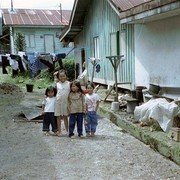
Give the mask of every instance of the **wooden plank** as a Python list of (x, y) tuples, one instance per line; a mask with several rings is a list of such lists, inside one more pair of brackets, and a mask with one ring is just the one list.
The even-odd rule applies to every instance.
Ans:
[(107, 98), (110, 94), (112, 90), (115, 86), (115, 82), (113, 85), (106, 96), (104, 100), (105, 102)]
[(134, 101), (135, 102), (139, 101), (139, 100), (128, 96), (127, 97), (123, 97), (124, 100), (132, 102)]

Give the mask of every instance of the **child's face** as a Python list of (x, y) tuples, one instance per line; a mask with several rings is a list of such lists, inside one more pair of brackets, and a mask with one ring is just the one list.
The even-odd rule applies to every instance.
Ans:
[(78, 87), (74, 84), (72, 84), (71, 88), (72, 92), (77, 92), (78, 91)]
[(64, 82), (66, 81), (67, 77), (65, 73), (60, 73), (59, 75), (59, 79), (58, 77), (59, 81)]
[(92, 94), (93, 92), (93, 87), (90, 85), (87, 86), (88, 94)]
[(50, 91), (47, 93), (48, 97), (54, 97), (54, 91)]

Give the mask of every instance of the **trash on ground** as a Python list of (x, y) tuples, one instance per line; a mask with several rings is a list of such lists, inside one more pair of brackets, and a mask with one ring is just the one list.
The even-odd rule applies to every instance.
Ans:
[(171, 129), (173, 124), (173, 120), (175, 117), (180, 115), (180, 107), (174, 102), (170, 102), (170, 103), (164, 98), (159, 98), (155, 99), (152, 99), (145, 103), (139, 106), (136, 106), (134, 113), (134, 115), (135, 119), (140, 121), (141, 122), (147, 122), (152, 121), (152, 119), (158, 122), (163, 131), (167, 132)]
[(35, 108), (28, 108), (20, 113), (18, 116), (18, 117), (25, 118), (26, 118), (26, 120), (30, 121), (34, 121), (38, 120), (38, 122), (43, 119), (43, 115), (41, 113), (41, 108), (37, 107), (33, 107)]

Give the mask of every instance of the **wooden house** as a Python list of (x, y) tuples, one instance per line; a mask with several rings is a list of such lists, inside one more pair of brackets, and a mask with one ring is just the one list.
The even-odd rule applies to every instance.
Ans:
[[(144, 3), (142, 2), (133, 7), (123, 9), (120, 7), (124, 7), (123, 1), (116, 1), (115, 8), (116, 6), (116, 10), (122, 9), (119, 15), (120, 19), (121, 28), (125, 28), (126, 38), (129, 32), (134, 32), (130, 35), (133, 40), (132, 42), (126, 41), (126, 47), (125, 51), (131, 46), (133, 46), (133, 51), (131, 51), (133, 54), (134, 70), (133, 74), (134, 78), (133, 83), (136, 86), (144, 86), (149, 87), (149, 84), (153, 84), (161, 87), (161, 92), (159, 93), (171, 98), (176, 99), (180, 97), (180, 81), (179, 83), (180, 75), (179, 70), (180, 64), (179, 60), (180, 54), (180, 1), (176, 0), (149, 0)], [(134, 2), (133, 0), (129, 0), (129, 2)]]
[(95, 72), (94, 82), (96, 82), (108, 85), (114, 83), (113, 67), (106, 56), (113, 56), (124, 55), (124, 59), (120, 64), (118, 68), (118, 82), (121, 88), (134, 89), (138, 86), (147, 86), (151, 83), (166, 87), (176, 87), (180, 86), (178, 79), (180, 78), (178, 71), (180, 63), (178, 62), (180, 43), (180, 2), (177, 0), (159, 0), (161, 1), (153, 0), (125, 0), (127, 1), (121, 0), (75, 0), (68, 28), (65, 31), (60, 37), (60, 40), (67, 42), (73, 41), (76, 48), (76, 61), (80, 64), (81, 68), (84, 61), (85, 61), (88, 72), (89, 80), (92, 73), (92, 65), (90, 61), (91, 57), (99, 59), (100, 72)]
[(11, 53), (17, 53), (17, 50), (15, 44), (14, 44), (16, 33), (20, 32), (21, 33), (25, 36), (26, 44), (26, 52), (52, 53), (60, 53), (62, 49), (63, 45), (62, 44), (59, 40), (59, 35), (60, 35), (63, 28), (68, 25), (71, 12), (70, 10), (62, 10), (62, 14), (59, 10), (54, 10), (32, 9), (15, 9), (11, 10), (7, 9), (2, 9), (2, 14), (3, 26), (8, 27), (10, 32), (10, 37)]

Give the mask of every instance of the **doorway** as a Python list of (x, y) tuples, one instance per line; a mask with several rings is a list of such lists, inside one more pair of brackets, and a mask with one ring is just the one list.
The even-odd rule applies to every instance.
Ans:
[(85, 50), (83, 49), (81, 49), (81, 61), (82, 73), (84, 71), (86, 67), (85, 60)]
[(45, 35), (44, 37), (44, 41), (45, 45), (44, 43), (45, 49), (44, 48), (45, 52), (46, 53), (54, 53), (54, 36), (52, 35)]

